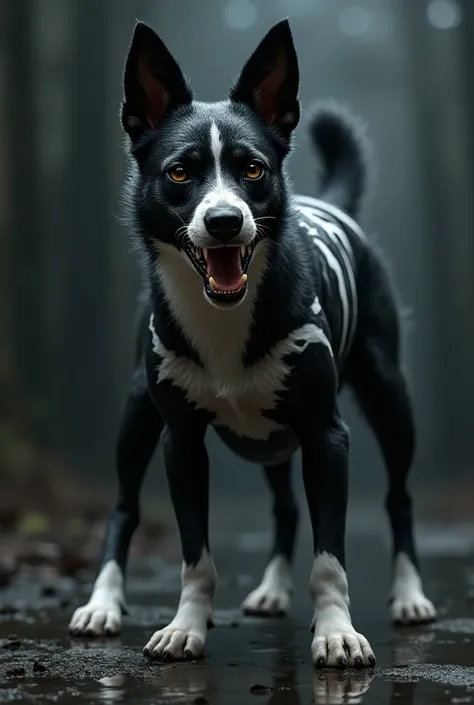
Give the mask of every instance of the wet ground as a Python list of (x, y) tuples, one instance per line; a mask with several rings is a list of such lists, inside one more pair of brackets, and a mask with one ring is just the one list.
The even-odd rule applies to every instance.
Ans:
[(73, 609), (87, 594), (91, 586), (68, 579), (40, 582), (26, 567), (7, 590), (0, 591), (0, 702), (37, 703), (124, 703), (128, 705), (168, 703), (297, 705), (316, 703), (372, 703), (376, 705), (435, 705), (443, 703), (474, 703), (474, 525), (419, 526), (423, 571), (428, 595), (435, 601), (442, 615), (434, 626), (408, 630), (390, 628), (386, 603), (389, 584), (389, 560), (382, 518), (363, 511), (352, 515), (348, 545), (348, 566), (355, 626), (370, 639), (379, 662), (372, 672), (314, 672), (310, 660), (310, 603), (307, 590), (311, 553), (307, 530), (301, 538), (296, 564), (296, 589), (290, 618), (267, 621), (240, 617), (238, 605), (260, 576), (269, 538), (256, 517), (241, 519), (239, 533), (234, 533), (231, 520), (218, 532), (214, 529), (214, 555), (220, 575), (215, 627), (209, 634), (205, 659), (195, 663), (176, 664), (147, 662), (140, 650), (156, 626), (166, 623), (178, 598), (179, 567), (174, 540), (162, 546), (161, 557), (135, 559), (129, 578), (129, 612), (120, 639), (102, 643), (75, 641), (67, 637), (67, 623)]

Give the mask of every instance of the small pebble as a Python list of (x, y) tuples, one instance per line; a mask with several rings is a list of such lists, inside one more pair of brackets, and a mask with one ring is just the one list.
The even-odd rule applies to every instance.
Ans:
[(43, 673), (47, 670), (45, 666), (37, 661), (34, 661), (33, 664), (33, 672), (36, 673)]

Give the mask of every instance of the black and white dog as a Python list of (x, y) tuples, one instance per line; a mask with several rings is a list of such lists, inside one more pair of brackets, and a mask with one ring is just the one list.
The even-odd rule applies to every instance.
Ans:
[(349, 433), (340, 416), (337, 398), (342, 385), (349, 383), (378, 440), (386, 462), (389, 482), (387, 505), (393, 536), (393, 584), (391, 606), (393, 620), (407, 624), (433, 620), (436, 610), (423, 593), (414, 543), (411, 502), (406, 483), (413, 457), (415, 437), (410, 399), (400, 365), (400, 319), (386, 270), (356, 222), (367, 177), (366, 145), (357, 122), (340, 110), (326, 107), (315, 112), (310, 123), (313, 141), (320, 151), (325, 169), (320, 200), (293, 195), (283, 167), (299, 117), (297, 59), (288, 22), (282, 21), (271, 29), (245, 65), (227, 101), (210, 104), (195, 102), (181, 69), (153, 30), (141, 23), (136, 26), (125, 69), (122, 123), (129, 138), (132, 169), (127, 196), (133, 231), (144, 255), (148, 285), (138, 342), (136, 368), (119, 435), (117, 454), (119, 499), (109, 521), (100, 571), (88, 604), (76, 610), (69, 627), (73, 635), (107, 635), (119, 632), (125, 607), (124, 580), (130, 540), (139, 522), (139, 493), (145, 470), (162, 434), (167, 475), (182, 544), (182, 591), (176, 615), (168, 626), (154, 633), (144, 651), (154, 658), (186, 659), (202, 655), (212, 612), (216, 573), (209, 546), (208, 517), (209, 466), (204, 437), (209, 424), (238, 456), (262, 465), (273, 496), (275, 533), (272, 553), (261, 583), (244, 601), (244, 611), (268, 616), (289, 610), (292, 583), (290, 571), (298, 516), (290, 480), (291, 455), (301, 447), (303, 477), (315, 543), (310, 588), (314, 603), (312, 657), (316, 667), (372, 666), (376, 661), (369, 643), (352, 625), (345, 567), (345, 525), (348, 478)]

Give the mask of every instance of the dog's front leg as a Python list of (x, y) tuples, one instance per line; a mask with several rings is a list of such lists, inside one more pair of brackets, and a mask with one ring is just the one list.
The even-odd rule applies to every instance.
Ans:
[(371, 666), (375, 664), (374, 654), (366, 638), (355, 631), (350, 615), (348, 585), (345, 569), (345, 528), (347, 501), (349, 432), (340, 419), (336, 418), (323, 431), (307, 431), (301, 439), (304, 483), (309, 509), (314, 541), (314, 558), (310, 581), (311, 596), (314, 601), (312, 656), (314, 664), (320, 668), (328, 666), (337, 668)]
[(212, 619), (212, 606), (216, 583), (216, 572), (209, 552), (208, 523), (209, 467), (204, 440), (205, 428), (189, 424), (167, 430), (164, 447), (165, 462), (171, 496), (178, 524), (183, 555), (181, 595), (176, 615), (170, 624), (154, 633), (144, 650), (145, 655), (155, 658), (177, 660), (197, 658), (203, 653), (208, 627)]

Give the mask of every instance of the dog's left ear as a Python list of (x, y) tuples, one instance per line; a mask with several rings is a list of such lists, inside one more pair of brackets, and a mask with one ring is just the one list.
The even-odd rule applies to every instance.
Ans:
[(299, 76), (298, 61), (288, 20), (285, 19), (275, 25), (266, 35), (245, 65), (231, 93), (231, 100), (249, 105), (267, 125), (273, 125), (288, 139), (291, 133), (298, 123), (300, 115), (300, 107), (298, 99)]

